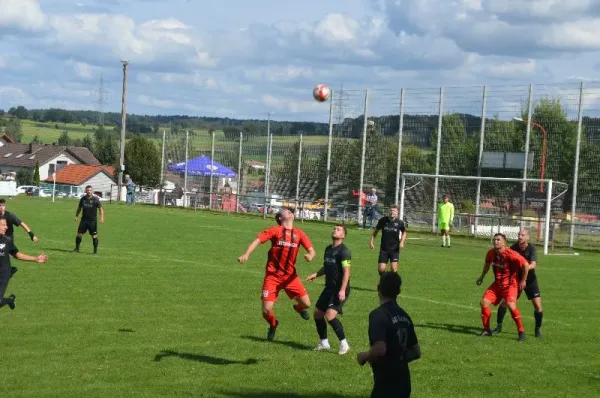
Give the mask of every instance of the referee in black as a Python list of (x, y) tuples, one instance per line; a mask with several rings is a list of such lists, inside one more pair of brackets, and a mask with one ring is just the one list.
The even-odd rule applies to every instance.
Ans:
[[(524, 290), (529, 301), (531, 301), (534, 308), (535, 330), (535, 337), (542, 337), (541, 330), (543, 316), (541, 295), (535, 270), (537, 267), (537, 260), (536, 247), (529, 243), (529, 232), (524, 229), (519, 231), (517, 242), (513, 244), (510, 248), (518, 253), (526, 259), (530, 265), (530, 269), (527, 276), (526, 285)], [(497, 326), (492, 332), (492, 334), (499, 334), (502, 330), (502, 323), (507, 311), (506, 307), (500, 305), (498, 309), (497, 318)], [(522, 292), (519, 290), (518, 296), (519, 298)]]
[(379, 256), (378, 259), (378, 270), (380, 276), (386, 271), (388, 261), (391, 265), (391, 270), (398, 273), (398, 268), (400, 255), (400, 251), (404, 246), (406, 235), (406, 228), (404, 222), (398, 218), (399, 210), (397, 205), (392, 205), (389, 209), (389, 215), (379, 219), (370, 239), (370, 248), (374, 250), (375, 244), (375, 239), (379, 231), (382, 231)]
[[(28, 233), (30, 238), (34, 243), (38, 243), (38, 238), (27, 224), (20, 220), (17, 215), (6, 210), (6, 201), (4, 198), (0, 198), (0, 216), (6, 220), (8, 228), (6, 235), (11, 238), (14, 243), (14, 227), (21, 227)], [(19, 270), (15, 267), (11, 266), (11, 277)]]
[(79, 252), (83, 234), (89, 231), (93, 241), (94, 254), (97, 254), (98, 245), (97, 222), (97, 213), (100, 212), (100, 222), (104, 223), (104, 210), (98, 197), (93, 194), (93, 190), (91, 184), (86, 187), (86, 194), (80, 199), (78, 208), (77, 209), (75, 217), (75, 221), (77, 221), (81, 211), (82, 213), (82, 217), (78, 227), (76, 238), (76, 246), (73, 252)]
[(43, 253), (38, 256), (31, 256), (20, 252), (14, 244), (12, 239), (7, 235), (8, 228), (8, 224), (6, 219), (0, 216), (0, 308), (8, 305), (10, 309), (14, 309), (16, 297), (13, 293), (8, 297), (4, 297), (11, 277), (11, 265), (10, 256), (22, 261), (28, 261), (40, 263), (45, 263), (47, 260), (47, 256)]

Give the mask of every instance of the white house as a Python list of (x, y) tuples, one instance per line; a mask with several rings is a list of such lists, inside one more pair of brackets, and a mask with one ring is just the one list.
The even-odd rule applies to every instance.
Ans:
[[(110, 166), (70, 164), (64, 167), (56, 173), (56, 178), (57, 190), (69, 194), (83, 194), (86, 186), (91, 185), (95, 194), (102, 198), (109, 198), (111, 194), (111, 190), (115, 187), (116, 183), (113, 177), (115, 172), (114, 167)], [(44, 180), (45, 183), (52, 184), (54, 181), (52, 175)]]
[(87, 147), (71, 147), (55, 145), (33, 144), (28, 144), (14, 143), (10, 137), (3, 134), (0, 138), (0, 173), (18, 172), (24, 170), (34, 173), (36, 162), (39, 164), (40, 180), (42, 181), (49, 177), (51, 178), (53, 173), (60, 170), (66, 166), (73, 164), (100, 165), (100, 163)]

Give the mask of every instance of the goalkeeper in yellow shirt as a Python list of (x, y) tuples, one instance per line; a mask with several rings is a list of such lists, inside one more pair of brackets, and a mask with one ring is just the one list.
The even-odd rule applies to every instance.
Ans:
[(450, 247), (450, 230), (453, 223), (454, 215), (454, 206), (449, 200), (448, 195), (443, 195), (443, 203), (438, 204), (438, 227), (442, 235), (442, 247)]

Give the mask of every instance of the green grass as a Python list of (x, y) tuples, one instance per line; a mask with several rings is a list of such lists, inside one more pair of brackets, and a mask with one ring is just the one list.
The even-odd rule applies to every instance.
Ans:
[[(48, 123), (36, 122), (28, 120), (22, 120), (22, 131), (23, 135), (21, 141), (28, 144), (37, 135), (40, 139), (41, 143), (46, 144), (50, 144), (57, 141), (61, 135), (63, 131), (67, 131), (71, 139), (82, 139), (89, 134), (93, 136), (94, 125), (84, 125), (77, 123)], [(58, 129), (54, 127), (58, 125)]]
[[(6, 291), (17, 295), (17, 309), (0, 309), (3, 345), (0, 356), (3, 371), (0, 396), (22, 397), (107, 396), (305, 397), (367, 397), (373, 382), (370, 369), (356, 364), (355, 353), (368, 347), (367, 326), (368, 312), (377, 306), (375, 252), (367, 248), (369, 232), (352, 229), (346, 241), (353, 253), (352, 284), (354, 288), (342, 319), (352, 350), (348, 356), (311, 351), (317, 340), (314, 322), (300, 320), (284, 293), (275, 307), (281, 323), (274, 343), (264, 341), (267, 327), (260, 314), (260, 293), (267, 246), (261, 246), (244, 266), (235, 261), (258, 231), (272, 224), (272, 220), (142, 206), (133, 208), (118, 204), (105, 204), (106, 222), (99, 227), (100, 254), (91, 255), (91, 239), (86, 235), (80, 254), (72, 254), (76, 224), (73, 220), (76, 200), (51, 202), (43, 199), (20, 197), (7, 202), (8, 210), (14, 212), (36, 232), (41, 241), (35, 246), (22, 229), (15, 230), (17, 246), (27, 254), (48, 253), (50, 262), (42, 265), (12, 261), (20, 268)], [(514, 324), (507, 316), (504, 333), (492, 338), (477, 337), (481, 327), (478, 303), (485, 287), (476, 285), (487, 243), (455, 238), (452, 249), (442, 249), (435, 237), (411, 233), (400, 264), (404, 283), (401, 304), (415, 321), (423, 357), (411, 365), (414, 397), (532, 397), (597, 396), (600, 386), (598, 267), (600, 255), (586, 252), (577, 257), (541, 256), (538, 271), (545, 313), (544, 340), (534, 339), (532, 307), (524, 298), (519, 303), (529, 335), (526, 343), (517, 342)], [(320, 258), (329, 241), (330, 227), (308, 222), (297, 224), (310, 235)], [(299, 259), (299, 273), (303, 278), (319, 267), (319, 260), (309, 264)], [(323, 285), (321, 281), (306, 285), (314, 303)], [(335, 335), (329, 330), (333, 348), (338, 349)]]

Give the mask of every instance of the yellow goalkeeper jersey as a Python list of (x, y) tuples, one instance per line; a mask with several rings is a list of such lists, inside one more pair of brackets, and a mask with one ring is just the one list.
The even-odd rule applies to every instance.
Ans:
[(443, 203), (443, 202), (439, 204), (438, 209), (438, 222), (445, 223), (451, 223), (454, 217), (454, 206), (451, 202)]

